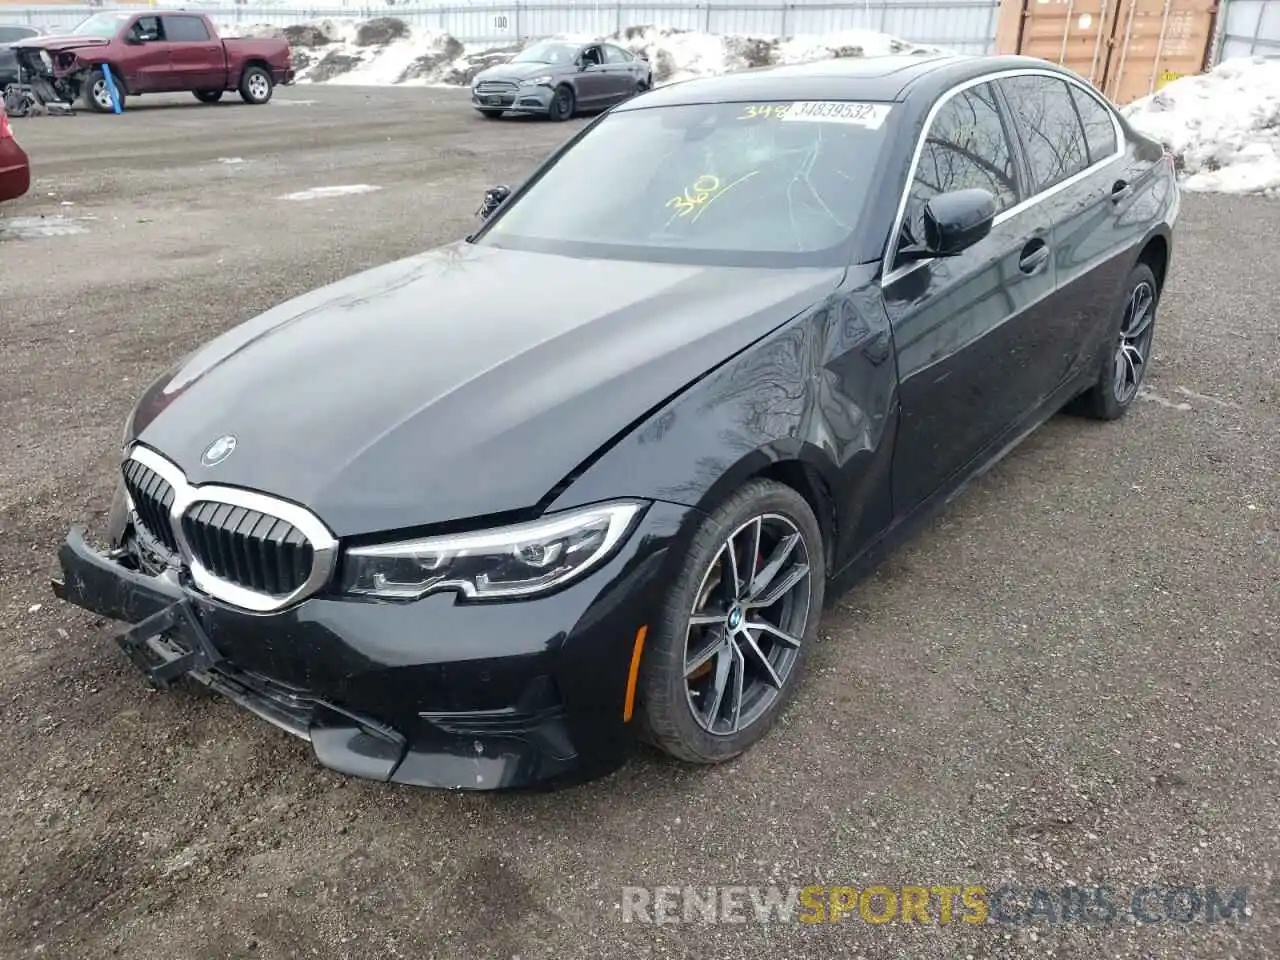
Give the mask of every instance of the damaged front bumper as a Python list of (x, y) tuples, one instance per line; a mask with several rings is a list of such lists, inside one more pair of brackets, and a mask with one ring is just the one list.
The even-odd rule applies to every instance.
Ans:
[(63, 576), (53, 581), (53, 592), (62, 600), (127, 625), (115, 642), (152, 685), (163, 690), (186, 676), (224, 695), (274, 725), (310, 743), (318, 763), (347, 775), (428, 787), (481, 790), (559, 786), (605, 775), (623, 764), (636, 747), (634, 724), (626, 703), (629, 671), (637, 631), (662, 597), (667, 549), (689, 511), (656, 503), (624, 549), (592, 575), (554, 595), (530, 603), (464, 604), (443, 593), (410, 603), (371, 602), (320, 594), (279, 613), (259, 614), (226, 605), (194, 589), (175, 568), (153, 576), (138, 567), (130, 547), (100, 552), (86, 542), (83, 528), (73, 528), (57, 553)]

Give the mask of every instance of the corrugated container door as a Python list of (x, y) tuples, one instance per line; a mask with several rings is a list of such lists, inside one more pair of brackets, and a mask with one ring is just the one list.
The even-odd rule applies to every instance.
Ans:
[(1154, 92), (1165, 83), (1184, 75), (1200, 73), (1204, 68), (1212, 35), (1217, 6), (1214, 0), (1122, 0), (1115, 26), (1115, 46), (1103, 91), (1116, 103), (1125, 104)]

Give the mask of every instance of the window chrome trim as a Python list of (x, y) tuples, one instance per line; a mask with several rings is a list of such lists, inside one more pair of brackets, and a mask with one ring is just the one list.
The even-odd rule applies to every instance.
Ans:
[[(278, 611), (315, 593), (329, 581), (336, 565), (338, 541), (324, 523), (308, 510), (290, 502), (244, 489), (216, 484), (192, 485), (178, 466), (149, 448), (135, 445), (126, 459), (135, 461), (152, 470), (169, 483), (174, 492), (174, 500), (169, 511), (169, 518), (181, 558), (188, 567), (195, 585), (214, 598), (256, 613), (266, 613)], [(196, 559), (182, 527), (182, 518), (193, 505), (203, 502), (221, 503), (258, 511), (291, 524), (307, 538), (313, 550), (312, 568), (306, 580), (299, 588), (285, 595), (273, 595), (247, 589), (216, 576)]]
[[(1043, 76), (1076, 86), (1093, 98), (1106, 110), (1112, 122), (1116, 147), (1113, 153), (1090, 164), (1086, 168), (1055, 184), (1029, 196), (996, 216), (993, 222), (994, 227), (1091, 175), (1124, 155), (1126, 139), (1114, 107), (1086, 83), (1067, 74), (1044, 68), (1029, 67), (1003, 70), (967, 80), (948, 89), (935, 102), (929, 111), (915, 147), (883, 259), (881, 287), (887, 286), (937, 258), (920, 259), (885, 272), (897, 256), (899, 239), (912, 184), (929, 132), (938, 113), (952, 98), (967, 90), (985, 83), (1021, 76)], [(1009, 146), (1025, 150), (1020, 143)], [(1011, 131), (1017, 137), (1016, 128)]]

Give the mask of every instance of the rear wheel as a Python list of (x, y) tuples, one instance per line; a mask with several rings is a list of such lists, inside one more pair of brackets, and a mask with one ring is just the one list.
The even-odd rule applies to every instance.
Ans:
[(644, 737), (669, 754), (691, 763), (719, 763), (741, 753), (769, 731), (797, 686), (808, 651), (816, 638), (825, 585), (824, 549), (819, 525), (807, 501), (790, 486), (758, 479), (747, 484), (707, 517), (696, 533), (680, 573), (652, 623), (642, 665), (640, 705)]
[(224, 90), (198, 90), (193, 92), (196, 99), (202, 103), (209, 104), (218, 102), (222, 98)]
[[(91, 71), (82, 89), (83, 102), (87, 108), (96, 112), (105, 113), (113, 112), (114, 108), (110, 91), (107, 85), (105, 74), (102, 69), (98, 68)], [(124, 103), (124, 90), (118, 78), (113, 75), (113, 81), (120, 99), (122, 110)]]
[(273, 83), (270, 73), (261, 66), (250, 66), (244, 71), (239, 86), (239, 92), (241, 97), (246, 103), (258, 105), (267, 103), (271, 98), (273, 91)]
[(570, 120), (575, 111), (576, 99), (572, 89), (567, 86), (561, 86), (556, 89), (547, 114), (551, 120), (559, 122)]
[(1101, 420), (1116, 420), (1123, 416), (1140, 392), (1150, 362), (1160, 290), (1153, 270), (1145, 263), (1138, 263), (1131, 272), (1123, 287), (1124, 295), (1116, 310), (1117, 315), (1105, 354), (1098, 364), (1096, 382), (1067, 407), (1070, 412)]

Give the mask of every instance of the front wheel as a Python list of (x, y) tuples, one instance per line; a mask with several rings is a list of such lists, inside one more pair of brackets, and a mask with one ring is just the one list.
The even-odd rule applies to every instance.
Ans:
[(772, 481), (752, 480), (708, 516), (696, 532), (679, 575), (652, 622), (642, 664), (640, 703), (643, 737), (681, 760), (703, 764), (722, 762), (740, 754), (770, 730), (797, 687), (808, 652), (816, 638), (825, 589), (825, 556), (820, 526), (807, 501), (794, 489)]
[(1115, 420), (1123, 417), (1138, 395), (1143, 384), (1151, 356), (1160, 291), (1157, 280), (1150, 266), (1139, 262), (1131, 272), (1123, 287), (1123, 298), (1117, 306), (1110, 339), (1097, 368), (1097, 378), (1091, 387), (1068, 406), (1070, 412), (1101, 420)]
[(561, 86), (556, 89), (548, 111), (549, 118), (553, 121), (561, 122), (569, 120), (575, 112), (576, 99), (573, 90), (567, 86)]
[(223, 97), (223, 90), (198, 90), (192, 92), (195, 98), (202, 103), (209, 104), (216, 103)]
[(240, 96), (246, 103), (258, 105), (267, 103), (271, 98), (273, 91), (273, 83), (270, 73), (261, 66), (251, 66), (244, 71), (239, 87)]
[[(82, 89), (83, 100), (86, 107), (91, 110), (101, 113), (110, 113), (114, 111), (114, 106), (104, 71), (99, 68), (90, 72)], [(113, 80), (119, 97), (122, 109), (124, 104), (124, 90), (120, 83), (119, 79), (113, 76)]]

